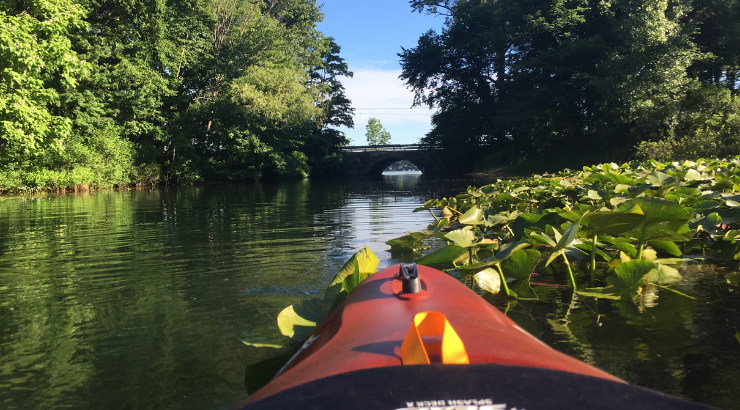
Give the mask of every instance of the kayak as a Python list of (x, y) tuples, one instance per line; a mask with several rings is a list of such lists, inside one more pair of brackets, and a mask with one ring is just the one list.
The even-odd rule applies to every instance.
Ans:
[(414, 264), (400, 264), (378, 271), (357, 286), (312, 333), (300, 349), (272, 381), (251, 395), (238, 406), (244, 409), (334, 409), (338, 408), (381, 409), (513, 410), (595, 408), (608, 409), (627, 408), (706, 409), (711, 407), (630, 385), (614, 376), (551, 348), (528, 333), (505, 315), (452, 277), (435, 269)]

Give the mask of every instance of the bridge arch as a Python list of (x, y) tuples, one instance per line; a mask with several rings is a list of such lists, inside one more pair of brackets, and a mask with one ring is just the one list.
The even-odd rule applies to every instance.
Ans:
[(429, 154), (426, 150), (421, 150), (419, 145), (392, 145), (370, 146), (354, 146), (344, 147), (344, 152), (349, 165), (349, 173), (355, 175), (363, 175), (376, 177), (382, 175), (383, 170), (393, 163), (402, 160), (407, 160), (417, 166), (423, 172), (429, 164)]

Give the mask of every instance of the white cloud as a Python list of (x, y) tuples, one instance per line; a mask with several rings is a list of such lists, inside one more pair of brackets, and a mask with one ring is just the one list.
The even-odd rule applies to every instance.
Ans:
[(355, 130), (343, 129), (356, 145), (364, 145), (365, 126), (370, 117), (378, 118), (384, 126), (391, 134), (391, 142), (395, 144), (415, 143), (431, 129), (430, 120), (433, 112), (425, 107), (416, 107), (411, 109), (413, 101), (413, 92), (406, 88), (402, 80), (397, 77), (401, 74), (400, 70), (383, 70), (375, 68), (354, 70), (354, 78), (343, 78), (342, 82), (345, 87), (347, 97), (352, 101), (352, 105), (355, 109)]
[(358, 125), (366, 123), (369, 117), (376, 117), (384, 124), (394, 124), (417, 123), (422, 126), (429, 127), (432, 111), (424, 107), (411, 108), (413, 101), (413, 92), (406, 88), (402, 80), (398, 78), (401, 70), (360, 69), (354, 72), (354, 78), (342, 78), (348, 98), (352, 101), (352, 105), (355, 109), (355, 121)]

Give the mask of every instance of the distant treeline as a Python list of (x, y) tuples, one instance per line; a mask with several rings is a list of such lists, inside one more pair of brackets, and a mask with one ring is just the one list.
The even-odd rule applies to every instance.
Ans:
[(352, 110), (338, 77), (351, 75), (333, 40), (315, 29), (323, 16), (315, 0), (41, 0), (21, 1), (0, 0), (0, 191), (72, 187), (85, 188), (137, 183), (182, 182), (205, 180), (253, 180), (268, 176), (302, 176), (330, 171), (342, 161), (338, 147), (347, 142), (343, 135), (330, 126), (352, 125)]
[(471, 163), (487, 161), (489, 166), (514, 165), (556, 169), (567, 166), (645, 158), (665, 160), (740, 154), (740, 0), (411, 0), (414, 10), (447, 17), (442, 33), (431, 31), (421, 36), (416, 47), (400, 53), (404, 81), (416, 92), (416, 103), (437, 108), (431, 131), (422, 141), (442, 148), (449, 167), (465, 168)]

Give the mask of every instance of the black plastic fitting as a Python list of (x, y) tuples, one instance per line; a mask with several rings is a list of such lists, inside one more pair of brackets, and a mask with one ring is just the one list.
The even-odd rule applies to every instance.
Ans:
[(402, 278), (402, 293), (408, 294), (412, 294), (417, 293), (421, 291), (421, 281), (420, 283), (418, 268), (416, 263), (400, 263), (400, 275)]

